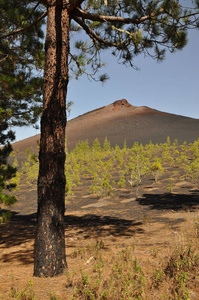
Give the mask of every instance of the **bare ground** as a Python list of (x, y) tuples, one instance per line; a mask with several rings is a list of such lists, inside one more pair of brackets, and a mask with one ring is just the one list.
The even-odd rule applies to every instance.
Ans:
[[(83, 186), (77, 188), (75, 195), (68, 200), (66, 204), (65, 226), (66, 246), (66, 253), (69, 273), (73, 280), (69, 282), (68, 276), (64, 275), (53, 278), (33, 278), (33, 257), (36, 211), (36, 190), (29, 192), (29, 196), (20, 199), (13, 207), (13, 218), (9, 223), (0, 225), (1, 242), (0, 247), (0, 266), (1, 270), (0, 279), (0, 299), (11, 299), (11, 289), (15, 296), (24, 290), (28, 293), (33, 290), (35, 299), (71, 299), (80, 276), (81, 270), (90, 274), (95, 274), (93, 268), (92, 253), (86, 251), (89, 244), (96, 248), (99, 243), (103, 243), (102, 255), (107, 264), (104, 269), (104, 278), (109, 275), (109, 262), (118, 255), (119, 251), (131, 246), (134, 255), (149, 280), (154, 269), (164, 265), (173, 251), (177, 247), (185, 245), (195, 234), (195, 220), (199, 218), (198, 203), (199, 192), (193, 184), (182, 183), (175, 186), (173, 193), (166, 192), (166, 180), (162, 179), (161, 183), (155, 184), (150, 181), (144, 183), (139, 189), (139, 197), (135, 198), (135, 191), (129, 188), (115, 190), (115, 195), (103, 198), (88, 194)], [(199, 280), (197, 275), (191, 286), (192, 298), (199, 299)], [(150, 292), (144, 299), (160, 299), (161, 290), (151, 292), (149, 287)], [(84, 249), (81, 255), (73, 255), (78, 253), (79, 249)], [(31, 298), (15, 298), (19, 299), (33, 299)], [(24, 195), (23, 189), (19, 194)]]

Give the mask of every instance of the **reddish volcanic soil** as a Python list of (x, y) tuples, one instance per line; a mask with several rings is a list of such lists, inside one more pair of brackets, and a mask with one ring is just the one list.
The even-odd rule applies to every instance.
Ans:
[[(99, 139), (100, 143), (103, 143), (105, 136), (111, 142), (111, 146), (115, 146), (117, 144), (121, 147), (126, 139), (128, 148), (132, 146), (135, 141), (146, 145), (150, 140), (154, 143), (164, 143), (168, 135), (171, 140), (177, 139), (179, 143), (183, 143), (185, 141), (188, 143), (192, 142), (198, 139), (199, 135), (199, 120), (172, 114), (161, 112), (157, 110), (149, 108), (145, 106), (137, 107), (130, 104), (124, 99), (118, 100), (111, 104), (86, 113), (68, 121), (66, 132), (68, 147), (69, 151), (75, 147), (76, 143), (87, 139), (91, 145), (96, 137)], [(37, 152), (37, 142), (41, 136), (37, 135), (13, 144), (14, 150), (24, 151), (32, 146), (33, 152)]]

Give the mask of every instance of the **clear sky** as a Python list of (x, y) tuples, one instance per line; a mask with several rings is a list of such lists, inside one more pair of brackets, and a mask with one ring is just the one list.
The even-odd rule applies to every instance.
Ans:
[[(105, 83), (90, 82), (85, 75), (77, 80), (71, 80), (68, 89), (67, 101), (74, 101), (69, 120), (87, 112), (112, 103), (116, 100), (124, 98), (133, 105), (138, 106), (147, 106), (162, 111), (199, 119), (199, 56), (198, 52), (199, 46), (199, 31), (194, 30), (188, 36), (189, 40), (188, 43), (182, 51), (177, 51), (173, 54), (167, 52), (166, 59), (162, 62), (158, 63), (150, 58), (141, 55), (135, 59), (135, 65), (141, 69), (138, 71), (124, 66), (117, 63), (117, 59), (107, 52), (102, 56), (103, 60), (107, 64), (103, 71), (109, 75), (110, 79)], [(21, 140), (41, 132), (30, 126), (16, 129), (16, 141)]]

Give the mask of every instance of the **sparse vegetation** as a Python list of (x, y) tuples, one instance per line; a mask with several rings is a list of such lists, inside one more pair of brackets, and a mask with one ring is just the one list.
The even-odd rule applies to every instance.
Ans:
[[(198, 290), (199, 254), (198, 248), (199, 226), (199, 216), (195, 216), (194, 220), (190, 220), (187, 232), (181, 226), (182, 234), (172, 222), (164, 224), (164, 228), (154, 230), (150, 214), (145, 213), (141, 220), (144, 231), (142, 240), (141, 235), (131, 232), (129, 236), (124, 234), (123, 242), (119, 242), (118, 235), (113, 233), (111, 225), (107, 231), (107, 225), (101, 224), (99, 230), (93, 228), (93, 237), (78, 237), (79, 232), (74, 226), (71, 245), (67, 251), (69, 267), (63, 276), (62, 295), (54, 286), (45, 292), (46, 299), (89, 300), (112, 300), (129, 299), (150, 300), (154, 299), (161, 300), (188, 300), (199, 296)], [(68, 180), (67, 184), (68, 190), (66, 194), (66, 200), (71, 200), (79, 187), (84, 187), (86, 195), (100, 198), (109, 196), (114, 202), (114, 194), (127, 189), (139, 199), (139, 190), (147, 178), (151, 188), (158, 188), (163, 182), (170, 197), (175, 196), (175, 184), (188, 183), (197, 189), (198, 183), (197, 169), (199, 141), (189, 144), (178, 145), (176, 140), (172, 145), (168, 138), (165, 144), (155, 145), (151, 143), (145, 146), (136, 144), (130, 149), (124, 146), (121, 150), (119, 146), (111, 148), (106, 138), (102, 147), (96, 139), (93, 146), (89, 146), (88, 141), (77, 144), (76, 148), (68, 154), (65, 169)], [(13, 178), (19, 190), (22, 183), (32, 187), (36, 186), (38, 167), (38, 157), (27, 150), (25, 162), (20, 165), (14, 152), (12, 153), (13, 165), (18, 167), (17, 177)], [(36, 285), (34, 278), (24, 285), (19, 287), (13, 276), (10, 286), (9, 299), (0, 294), (0, 299), (39, 300), (44, 298), (38, 297)], [(145, 246), (145, 239), (150, 238), (149, 230), (152, 235), (156, 234), (163, 235), (161, 240)], [(4, 214), (0, 220), (1, 223), (6, 221), (9, 217)], [(164, 232), (169, 232), (169, 236), (164, 236)], [(137, 237), (136, 241), (128, 237)], [(185, 211), (180, 220), (185, 217)]]
[[(135, 143), (131, 149), (127, 148), (125, 141), (122, 150), (117, 144), (115, 148), (111, 148), (110, 143), (106, 136), (102, 148), (97, 138), (90, 147), (87, 141), (78, 143), (75, 148), (67, 155), (65, 169), (67, 182), (66, 187), (66, 199), (74, 195), (74, 190), (87, 180), (86, 188), (89, 194), (96, 194), (100, 197), (104, 197), (109, 195), (113, 195), (115, 190), (121, 189), (127, 186), (131, 186), (136, 196), (139, 197), (139, 188), (144, 178), (149, 177), (154, 180), (154, 184), (161, 183), (161, 179), (165, 171), (167, 174), (167, 191), (172, 192), (176, 183), (185, 180), (198, 186), (199, 182), (199, 140), (191, 144), (178, 145), (177, 139), (172, 145), (168, 137), (165, 144), (155, 145), (151, 142), (145, 146)], [(16, 175), (10, 182), (16, 185), (16, 189), (20, 189), (20, 182), (25, 180), (29, 186), (35, 186), (37, 181), (38, 171), (38, 157), (27, 149), (26, 154), (27, 158), (20, 167), (14, 152), (12, 155), (14, 158), (13, 167), (18, 167), (18, 171)]]
[[(22, 290), (18, 290), (18, 288), (14, 286), (13, 282), (12, 285), (10, 294), (11, 298), (11, 299), (24, 300), (38, 300), (34, 295), (33, 287), (33, 283), (31, 279), (29, 279), (29, 281), (26, 287)], [(13, 279), (13, 274), (12, 277), (11, 275), (12, 279)]]
[[(103, 240), (98, 240), (90, 244), (83, 245), (71, 253), (69, 260), (73, 261), (77, 260), (78, 268), (67, 270), (64, 274), (62, 297), (58, 296), (60, 291), (55, 289), (49, 290), (47, 299), (53, 300), (57, 299), (68, 300), (118, 300), (122, 299), (127, 300), (133, 299), (146, 300), (158, 299), (189, 300), (191, 295), (197, 297), (193, 290), (197, 286), (198, 282), (199, 254), (197, 247), (198, 238), (195, 234), (193, 229), (191, 237), (192, 243), (189, 242), (190, 237), (183, 241), (179, 241), (176, 245), (172, 244), (169, 255), (165, 256), (163, 262), (158, 248), (151, 249), (150, 254), (143, 254), (147, 251), (142, 251), (143, 255), (137, 257), (135, 249), (135, 245), (127, 245), (119, 250), (117, 245), (115, 255), (108, 253), (107, 246)], [(27, 300), (41, 300), (36, 297), (33, 282), (31, 278), (24, 288), (20, 290), (14, 285), (14, 275), (12, 275), (12, 284), (10, 294), (10, 299)], [(148, 255), (148, 260), (144, 262), (143, 258)]]

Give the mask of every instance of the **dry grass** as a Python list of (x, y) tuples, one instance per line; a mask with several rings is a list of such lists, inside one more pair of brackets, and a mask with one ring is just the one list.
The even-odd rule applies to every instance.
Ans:
[[(198, 225), (199, 217), (197, 212), (180, 212), (174, 213), (170, 212), (164, 216), (170, 219), (170, 224), (144, 222), (131, 228), (135, 233), (131, 236), (111, 234), (111, 226), (105, 226), (104, 234), (98, 237), (94, 228), (92, 236), (86, 237), (85, 232), (77, 229), (66, 229), (66, 248), (68, 267), (64, 275), (53, 278), (32, 278), (33, 266), (33, 236), (28, 239), (21, 239), (19, 243), (15, 243), (10, 240), (10, 247), (5, 247), (6, 243), (1, 243), (0, 259), (1, 263), (0, 288), (0, 299), (67, 299), (148, 299), (199, 299), (199, 276)], [(184, 222), (179, 222), (183, 216)], [(2, 238), (6, 240), (6, 234)]]

